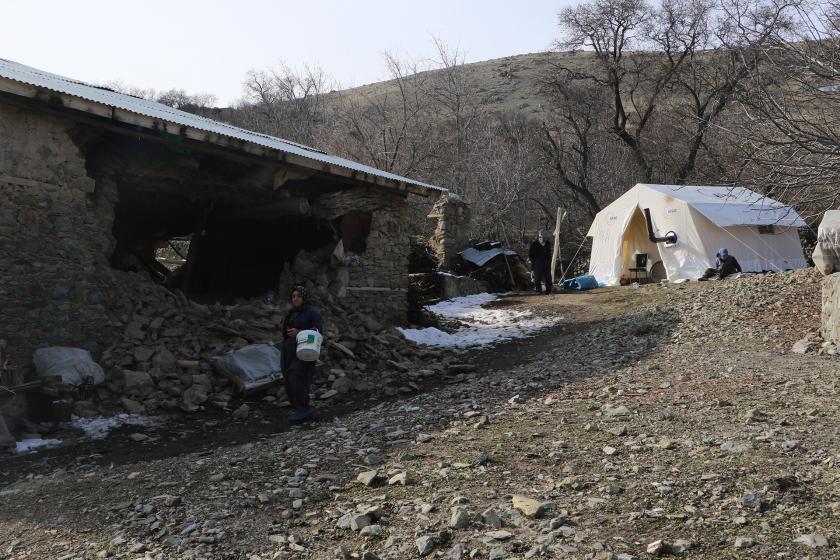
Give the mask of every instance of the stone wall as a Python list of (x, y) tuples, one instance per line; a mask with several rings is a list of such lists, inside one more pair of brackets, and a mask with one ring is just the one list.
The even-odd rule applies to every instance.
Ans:
[(337, 220), (344, 215), (354, 211), (369, 212), (371, 216), (371, 226), (364, 253), (359, 255), (359, 259), (346, 267), (347, 281), (346, 290), (342, 290), (342, 300), (358, 310), (373, 315), (380, 320), (401, 322), (405, 319), (408, 307), (407, 295), (408, 285), (408, 257), (410, 249), (410, 240), (406, 229), (408, 224), (408, 204), (405, 196), (398, 193), (388, 193), (380, 189), (352, 188), (320, 196), (312, 203), (313, 213), (318, 217), (328, 220)]
[(834, 273), (824, 278), (822, 282), (822, 334), (824, 339), (835, 344), (840, 344), (840, 273)]
[(28, 370), (32, 349), (45, 344), (82, 345), (96, 353), (109, 343), (107, 300), (110, 270), (107, 259), (113, 241), (110, 234), (113, 206), (104, 189), (98, 189), (95, 181), (87, 175), (84, 156), (70, 137), (87, 133), (70, 121), (0, 102), (0, 264), (0, 338), (7, 339), (10, 356), (21, 372)]
[(466, 276), (457, 276), (446, 273), (441, 273), (442, 291), (442, 299), (446, 300), (471, 295), (484, 293), (488, 291), (488, 286), (486, 282)]
[(357, 308), (365, 312), (374, 314), (381, 319), (403, 321), (406, 316), (408, 305), (407, 295), (408, 285), (408, 259), (410, 248), (410, 240), (404, 229), (407, 218), (407, 206), (404, 198), (399, 196), (380, 196), (383, 205), (372, 212), (371, 229), (365, 253), (361, 255), (359, 266), (349, 266), (349, 280), (346, 298)]
[(428, 217), (437, 220), (437, 227), (430, 241), (431, 248), (437, 254), (440, 270), (451, 270), (458, 257), (459, 253), (467, 248), (469, 240), (469, 227), (471, 216), (470, 210), (466, 202), (460, 196), (450, 193), (446, 193), (441, 196), (434, 206)]

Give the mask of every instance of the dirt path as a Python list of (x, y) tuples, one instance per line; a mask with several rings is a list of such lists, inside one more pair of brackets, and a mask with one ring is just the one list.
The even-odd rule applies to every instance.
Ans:
[[(91, 440), (72, 430), (50, 435), (66, 442), (64, 446), (42, 449), (35, 453), (0, 458), (0, 485), (14, 482), (23, 473), (37, 475), (52, 471), (56, 466), (79, 461), (104, 465), (130, 464), (146, 460), (173, 457), (251, 442), (267, 436), (289, 430), (288, 410), (261, 401), (261, 394), (245, 399), (252, 411), (248, 421), (236, 421), (226, 412), (211, 408), (199, 414), (177, 414), (161, 418), (160, 425), (140, 428), (128, 425), (113, 429), (106, 438)], [(532, 337), (504, 343), (485, 349), (471, 349), (460, 352), (462, 361), (476, 366), (476, 371), (485, 372), (489, 369), (504, 369), (529, 360), (563, 340), (566, 321), (554, 328), (546, 329)], [(592, 294), (558, 294), (547, 297), (537, 297), (525, 294), (499, 299), (488, 307), (517, 309), (560, 318), (577, 316), (577, 309), (588, 306)], [(362, 400), (332, 404), (317, 403), (319, 422), (329, 422), (336, 418), (383, 403), (399, 401), (404, 396), (382, 397), (375, 394)], [(422, 382), (420, 392), (428, 392), (450, 383), (451, 378)], [(134, 442), (129, 436), (139, 432), (154, 438), (153, 442)]]

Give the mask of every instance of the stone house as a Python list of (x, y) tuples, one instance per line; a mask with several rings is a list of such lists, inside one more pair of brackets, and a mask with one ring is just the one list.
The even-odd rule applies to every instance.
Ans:
[[(446, 190), (392, 174), (301, 145), (235, 127), (149, 101), (0, 59), (0, 339), (6, 339), (12, 360), (27, 365), (33, 349), (44, 345), (83, 346), (96, 354), (113, 342), (114, 302), (125, 292), (124, 271), (139, 270), (196, 300), (210, 302), (254, 297), (287, 288), (292, 281), (307, 280), (321, 297), (338, 299), (381, 318), (404, 318), (407, 305), (409, 239), (403, 233), (409, 194), (438, 197)], [(190, 240), (185, 265), (174, 275), (155, 260), (156, 251), (173, 239)]]

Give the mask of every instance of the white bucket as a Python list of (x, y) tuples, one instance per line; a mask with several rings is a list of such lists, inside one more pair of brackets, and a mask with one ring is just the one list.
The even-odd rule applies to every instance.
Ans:
[(317, 360), (320, 354), (320, 351), (323, 340), (323, 336), (318, 331), (312, 330), (303, 330), (298, 333), (296, 339), (297, 344), (296, 355), (298, 359), (309, 362)]

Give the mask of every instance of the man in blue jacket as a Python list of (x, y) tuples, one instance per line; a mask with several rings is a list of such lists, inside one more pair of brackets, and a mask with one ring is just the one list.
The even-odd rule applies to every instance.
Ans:
[(716, 260), (717, 275), (720, 280), (732, 274), (742, 272), (742, 268), (735, 257), (728, 254), (727, 248), (721, 248), (718, 253)]

